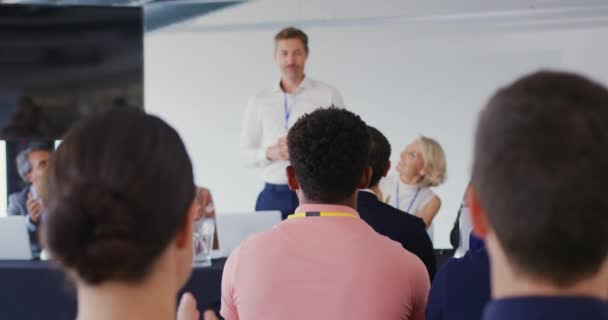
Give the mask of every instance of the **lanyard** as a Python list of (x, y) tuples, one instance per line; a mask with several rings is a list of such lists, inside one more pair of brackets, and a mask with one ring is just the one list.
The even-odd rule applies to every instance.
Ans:
[(285, 126), (285, 130), (288, 130), (289, 119), (294, 106), (295, 106), (295, 92), (293, 95), (293, 102), (291, 106), (289, 106), (287, 96), (288, 95), (284, 93), (284, 108)]
[[(421, 190), (421, 187), (418, 187), (414, 196), (405, 212), (410, 213), (410, 209), (411, 209)], [(399, 181), (397, 182), (396, 193), (396, 208), (400, 210), (399, 205), (400, 202), (399, 197)]]
[(358, 218), (357, 214), (338, 212), (320, 212), (316, 211), (318, 212), (299, 212), (288, 216), (288, 219), (306, 218), (309, 217), (345, 217)]

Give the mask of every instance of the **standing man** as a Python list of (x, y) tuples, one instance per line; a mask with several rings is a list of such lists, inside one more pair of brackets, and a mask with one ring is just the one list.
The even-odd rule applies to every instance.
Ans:
[(321, 82), (313, 80), (304, 74), (304, 68), (309, 54), (308, 37), (303, 31), (289, 26), (275, 35), (275, 42), (274, 59), (280, 68), (281, 78), (273, 87), (262, 91), (250, 99), (244, 113), (240, 144), (240, 153), (243, 161), (247, 166), (264, 168), (263, 175), (265, 185), (256, 202), (255, 210), (280, 210), (283, 218), (294, 212), (299, 203), (295, 193), (288, 188), (285, 169), (289, 164), (289, 157), (286, 138), (288, 129), (303, 115), (311, 112), (318, 108), (332, 106), (345, 107), (340, 93), (333, 87)]

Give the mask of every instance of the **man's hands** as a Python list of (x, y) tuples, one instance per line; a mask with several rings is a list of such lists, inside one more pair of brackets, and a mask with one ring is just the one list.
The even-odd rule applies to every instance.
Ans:
[(197, 308), (197, 304), (196, 300), (192, 294), (187, 292), (182, 295), (177, 310), (177, 320), (200, 320), (200, 313)]
[(27, 198), (26, 205), (28, 212), (28, 216), (32, 223), (37, 224), (35, 225), (39, 224), (41, 218), (42, 212), (42, 206), (40, 202), (33, 197), (31, 193), (28, 193)]
[(287, 143), (287, 139), (285, 136), (278, 139), (277, 143), (269, 147), (266, 152), (266, 157), (270, 160), (289, 160), (289, 156)]

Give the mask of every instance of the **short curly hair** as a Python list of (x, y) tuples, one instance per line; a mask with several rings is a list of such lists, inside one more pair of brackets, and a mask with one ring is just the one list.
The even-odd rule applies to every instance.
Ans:
[(346, 199), (356, 191), (363, 172), (367, 165), (367, 159), (370, 146), (370, 139), (366, 124), (360, 117), (349, 111), (333, 107), (321, 108), (300, 118), (288, 132), (288, 146), (290, 159), (300, 186), (306, 197), (311, 200), (328, 203), (338, 202)]
[(370, 147), (368, 159), (368, 165), (370, 165), (372, 169), (372, 176), (370, 182), (370, 187), (376, 187), (383, 176), (388, 165), (391, 153), (391, 146), (388, 140), (380, 131), (373, 127), (369, 126), (368, 128), (368, 132), (370, 136)]

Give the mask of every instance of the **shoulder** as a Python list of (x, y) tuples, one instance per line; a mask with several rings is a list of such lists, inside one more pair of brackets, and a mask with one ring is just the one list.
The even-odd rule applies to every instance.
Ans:
[(408, 250), (404, 250), (403, 244), (392, 239), (387, 235), (375, 233), (377, 238), (374, 247), (381, 251), (391, 261), (391, 265), (395, 266), (395, 271), (401, 274), (403, 270), (412, 270), (412, 272), (417, 274), (419, 270), (421, 274), (428, 275), (426, 268), (418, 256)]
[(419, 197), (423, 207), (428, 205), (439, 208), (441, 205), (441, 200), (438, 195), (433, 192), (430, 188), (424, 188), (421, 189)]
[(436, 194), (431, 188), (427, 187), (421, 187), (420, 191), (420, 195), (430, 199), (434, 198), (438, 198)]
[(448, 278), (454, 281), (475, 281), (473, 278), (481, 277), (485, 274), (489, 274), (489, 261), (486, 249), (481, 249), (479, 250), (469, 250), (462, 258), (452, 258), (448, 260), (437, 276), (439, 278)]
[(27, 195), (29, 191), (29, 186), (28, 186), (19, 191), (13, 193), (9, 195), (9, 202), (10, 200), (17, 201), (22, 201), (24, 202), (26, 198), (27, 200)]
[(269, 87), (258, 92), (252, 96), (250, 97), (248, 101), (249, 105), (254, 105), (271, 97), (275, 95), (276, 92), (275, 92), (273, 88)]
[(385, 219), (394, 222), (395, 226), (404, 227), (415, 229), (419, 227), (422, 231), (426, 228), (422, 219), (413, 215), (409, 214), (394, 207), (385, 203), (378, 201), (375, 204), (377, 211), (382, 211), (383, 215), (382, 215)]
[(425, 226), (424, 221), (420, 218), (397, 209), (376, 199), (371, 200), (367, 195), (359, 196), (358, 204), (358, 208), (361, 218), (369, 224), (372, 228), (380, 233), (385, 235), (394, 240), (401, 242), (404, 247), (411, 248), (420, 245), (420, 237), (428, 237)]
[(8, 198), (8, 206), (7, 211), (9, 215), (27, 215), (26, 201), (27, 203), (27, 195), (29, 191), (29, 187), (23, 188), (23, 190), (10, 194)]
[(337, 90), (335, 87), (325, 82), (309, 78), (307, 80), (312, 88), (322, 89), (333, 90)]
[(490, 300), (490, 286), (489, 263), (487, 252), (484, 248), (480, 250), (468, 251), (466, 255), (460, 258), (453, 258), (449, 260), (436, 275), (432, 285), (430, 297), (441, 297), (447, 304), (449, 301), (449, 309), (453, 312), (464, 313), (469, 315), (473, 318), (478, 317), (483, 309), (483, 305)]
[(307, 80), (309, 81), (311, 89), (320, 91), (324, 91), (333, 95), (337, 94), (339, 95), (340, 94), (338, 90), (334, 86), (324, 82), (312, 79)]
[(14, 201), (16, 201), (20, 196), (21, 191), (17, 192), (15, 192), (10, 194), (8, 197), (9, 202)]
[(430, 198), (430, 203), (431, 203), (438, 206), (439, 207), (440, 207), (442, 203), (440, 198), (435, 194), (433, 192), (431, 199)]
[[(429, 277), (429, 273), (426, 267), (420, 258), (416, 255), (408, 250), (404, 250), (404, 249), (400, 244), (398, 249), (399, 249), (401, 257), (395, 264), (395, 266), (399, 266), (396, 269), (401, 271), (409, 280), (411, 286), (415, 286), (413, 285), (420, 282), (422, 279), (426, 279), (426, 281), (422, 281), (429, 287), (431, 282)], [(405, 269), (408, 272), (404, 272)]]
[(390, 175), (385, 177), (384, 177), (380, 180), (379, 185), (380, 188), (383, 192), (387, 192), (385, 190), (391, 191), (395, 191), (394, 189), (396, 186), (398, 182), (399, 177), (396, 175)]
[(250, 254), (253, 256), (260, 256), (260, 253), (267, 252), (267, 249), (275, 246), (281, 236), (281, 226), (282, 222), (273, 227), (269, 230), (259, 232), (249, 236), (242, 240), (239, 246), (240, 256), (249, 256)]
[(399, 230), (398, 231), (399, 238), (408, 243), (408, 248), (415, 247), (412, 245), (420, 245), (419, 240), (422, 237), (428, 237), (424, 220), (416, 216), (397, 209), (387, 204), (382, 203), (383, 210), (385, 214), (387, 222), (390, 221), (391, 228)]

